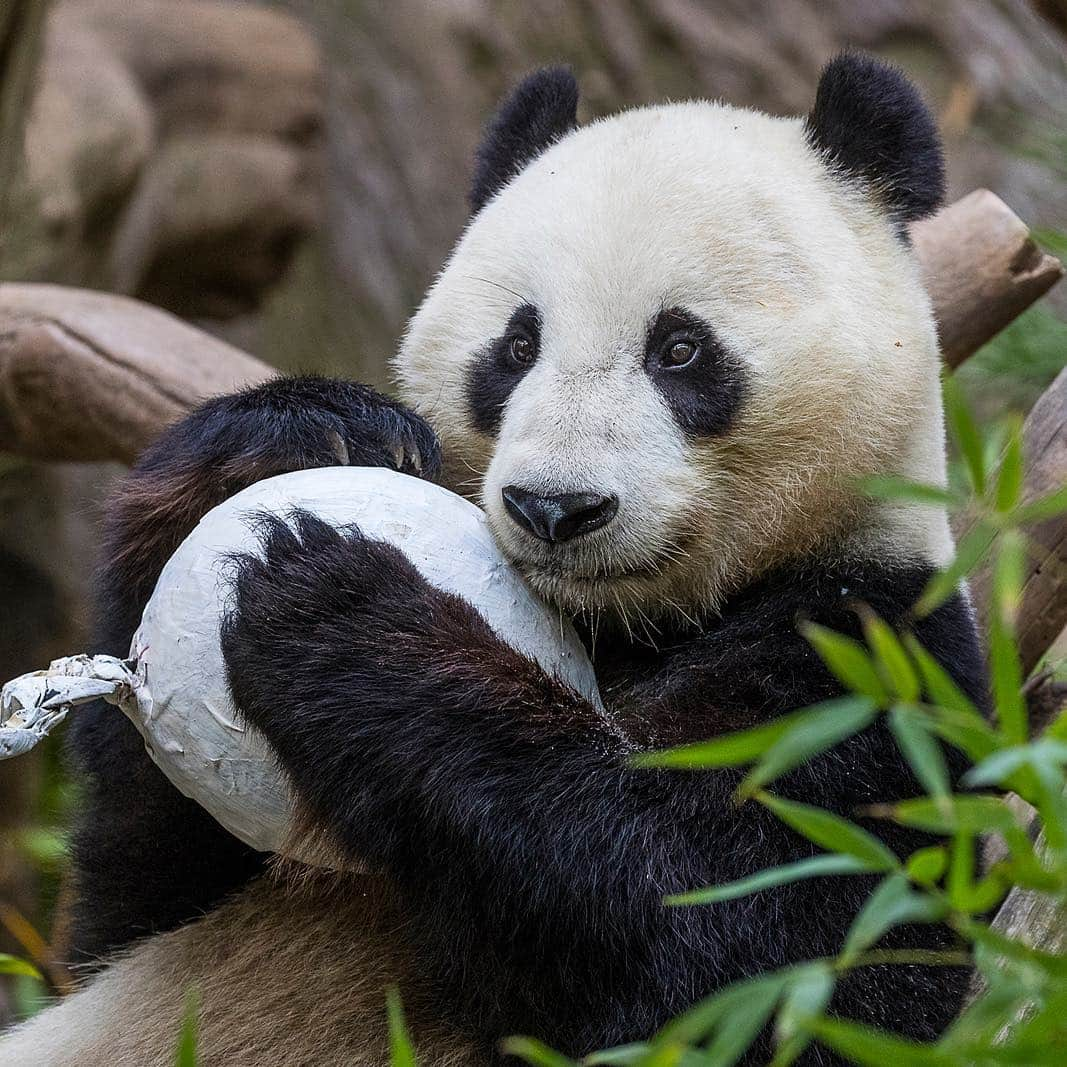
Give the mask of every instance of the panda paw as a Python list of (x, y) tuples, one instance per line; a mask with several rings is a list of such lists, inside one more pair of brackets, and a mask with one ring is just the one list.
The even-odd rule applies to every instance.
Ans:
[(221, 641), (232, 694), (241, 713), (263, 731), (283, 756), (293, 733), (293, 708), (318, 709), (299, 715), (305, 721), (334, 707), (342, 717), (366, 701), (370, 692), (391, 691), (400, 699), (406, 676), (430, 667), (436, 643), (429, 633), (447, 631), (451, 619), (461, 624), (468, 609), (463, 602), (431, 586), (403, 554), (389, 544), (369, 539), (350, 526), (341, 531), (308, 512), (297, 512), (288, 518), (265, 517), (261, 528), (262, 554), (240, 556), (235, 562), (232, 605), (222, 626)]
[(267, 476), (305, 468), (340, 465), (379, 466), (434, 480), (440, 471), (440, 447), (434, 432), (424, 420), (398, 402), (360, 383), (314, 376), (276, 378), (252, 389), (209, 401), (172, 430), (163, 449), (173, 464), (193, 464), (223, 482), (228, 496)]

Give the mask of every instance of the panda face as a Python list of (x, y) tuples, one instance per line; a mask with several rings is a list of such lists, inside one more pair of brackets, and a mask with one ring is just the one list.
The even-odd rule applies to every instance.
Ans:
[(713, 609), (723, 595), (785, 557), (830, 544), (942, 559), (949, 550), (943, 516), (871, 507), (854, 493), (855, 477), (888, 470), (936, 483), (944, 478), (936, 340), (930, 310), (911, 256), (878, 202), (834, 175), (799, 122), (702, 102), (631, 111), (567, 134), (513, 175), (480, 208), (407, 331), (396, 365), (405, 399), (430, 419), (441, 436), (453, 483), (482, 503), (501, 548), (542, 594), (571, 611), (594, 608), (649, 615)]

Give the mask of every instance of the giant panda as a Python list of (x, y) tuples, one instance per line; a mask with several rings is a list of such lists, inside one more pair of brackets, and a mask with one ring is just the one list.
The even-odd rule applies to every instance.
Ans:
[[(405, 333), (395, 365), (404, 406), (349, 382), (288, 378), (206, 404), (149, 448), (113, 504), (102, 587), (102, 650), (122, 652), (163, 561), (206, 509), (250, 482), (288, 469), (348, 462), (392, 466), (464, 491), (483, 506), (500, 547), (536, 590), (579, 625), (622, 739), (588, 704), (496, 638), (467, 603), (430, 587), (394, 549), (303, 516), (264, 527), (264, 555), (240, 562), (223, 640), (231, 688), (240, 711), (271, 740), (313, 827), (375, 874), (342, 874), (264, 863), (174, 793), (149, 764), (130, 725), (111, 711), (87, 717), (74, 742), (91, 789), (76, 851), (72, 955), (104, 967), (79, 991), (0, 1042), (0, 1063), (126, 1067), (171, 1063), (187, 987), (197, 987), (202, 1065), (375, 1065), (388, 1062), (382, 987), (398, 984), (423, 1064), (493, 1064), (502, 1036), (529, 1033), (573, 1056), (642, 1039), (711, 990), (771, 968), (834, 953), (872, 885), (866, 877), (813, 879), (707, 907), (665, 908), (663, 896), (804, 858), (815, 850), (756, 804), (734, 804), (734, 771), (685, 774), (634, 769), (631, 752), (745, 728), (840, 692), (796, 629), (801, 618), (856, 633), (859, 603), (917, 634), (969, 695), (982, 702), (985, 684), (972, 613), (962, 591), (925, 619), (909, 611), (927, 579), (953, 552), (943, 510), (861, 498), (854, 481), (876, 471), (942, 484), (945, 466), (936, 330), (907, 237), (907, 224), (937, 208), (944, 184), (936, 128), (915, 91), (895, 68), (849, 53), (825, 68), (810, 115), (797, 120), (701, 101), (635, 109), (579, 127), (575, 78), (562, 68), (531, 74), (497, 110), (477, 154), (469, 224)], [(832, 1010), (919, 1039), (934, 1037), (960, 1007), (968, 977), (963, 968), (863, 968), (839, 984)], [(880, 722), (777, 783), (783, 794), (854, 816), (867, 803), (915, 795), (918, 785)], [(940, 947), (950, 934), (932, 925), (895, 931), (889, 944)], [(911, 831), (871, 824), (901, 854), (922, 843)], [(834, 1062), (827, 1051), (810, 1048), (807, 1063)], [(750, 1055), (766, 1062), (767, 1034)]]

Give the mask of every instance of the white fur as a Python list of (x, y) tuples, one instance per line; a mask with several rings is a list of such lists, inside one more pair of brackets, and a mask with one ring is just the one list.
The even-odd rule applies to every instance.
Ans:
[[(887, 471), (942, 485), (945, 475), (935, 327), (914, 260), (871, 199), (832, 176), (806, 143), (801, 123), (704, 101), (630, 111), (579, 129), (542, 154), (474, 218), (410, 326), (396, 363), (403, 394), (439, 431), (455, 480), (480, 497), (502, 547), (542, 592), (572, 609), (594, 606), (655, 613), (673, 604), (686, 612), (714, 605), (726, 592), (789, 554), (817, 548), (832, 538), (852, 552), (943, 562), (952, 549), (945, 514), (935, 509), (869, 505), (852, 492), (856, 477)], [(707, 321), (746, 365), (754, 387), (735, 426), (721, 438), (687, 441), (643, 368), (645, 330), (660, 308), (683, 306)], [(538, 307), (543, 321), (542, 354), (508, 401), (497, 443), (474, 431), (464, 397), (469, 368), (524, 301)], [(500, 488), (509, 482), (546, 492), (597, 490), (620, 496), (618, 518), (601, 530), (564, 545), (545, 546), (520, 530), (503, 511)], [(644, 566), (652, 571), (637, 577), (623, 573)]]

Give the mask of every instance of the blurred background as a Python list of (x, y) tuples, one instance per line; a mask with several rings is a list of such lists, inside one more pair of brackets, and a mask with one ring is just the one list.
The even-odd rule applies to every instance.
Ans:
[[(581, 120), (640, 103), (697, 96), (716, 97), (786, 115), (808, 110), (822, 64), (844, 46), (862, 47), (900, 64), (922, 85), (939, 118), (947, 150), (951, 199), (980, 186), (994, 190), (1033, 228), (1040, 242), (1064, 258), (1067, 250), (1067, 0), (389, 0), (298, 0), (252, 3), (216, 0), (0, 0), (0, 280), (59, 282), (133, 296), (159, 306), (285, 369), (316, 369), (388, 385), (388, 361), (404, 324), (465, 223), (469, 162), (482, 125), (499, 96), (526, 70), (549, 61), (571, 63), (582, 85)], [(38, 464), (0, 454), (0, 681), (86, 646), (86, 595), (102, 502), (119, 469), (111, 464)], [(0, 765), (0, 950), (49, 961), (53, 911), (64, 865), (64, 827), (77, 798), (55, 746), (38, 757)], [(983, 418), (1025, 411), (1067, 361), (1067, 291), (1036, 304), (958, 374)], [(43, 987), (21, 980), (0, 986), (0, 1024), (31, 1009)], [(60, 988), (65, 976), (53, 967), (49, 982)]]

